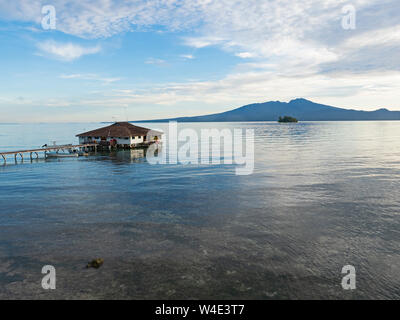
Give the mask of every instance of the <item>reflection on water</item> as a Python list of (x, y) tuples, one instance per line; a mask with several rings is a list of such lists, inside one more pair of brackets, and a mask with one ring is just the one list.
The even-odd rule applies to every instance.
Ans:
[(145, 150), (143, 149), (132, 149), (134, 150), (114, 151), (102, 154), (107, 158), (109, 159), (114, 163), (124, 163), (122, 164), (130, 163), (134, 163), (143, 162), (145, 157)]
[[(73, 159), (43, 160), (0, 166), (0, 229), (0, 298), (254, 298), (258, 299), (305, 298), (400, 298), (400, 224), (399, 220), (400, 126), (399, 122), (336, 122), (285, 124), (265, 123), (212, 123), (180, 124), (179, 128), (253, 128), (256, 141), (254, 174), (247, 176), (235, 176), (235, 165), (148, 165), (144, 150), (123, 151)], [(52, 125), (30, 125), (0, 126), (0, 151), (34, 147), (53, 140), (59, 143), (71, 143), (75, 133), (96, 128), (100, 124), (78, 124)], [(41, 266), (51, 264), (57, 268), (57, 290), (48, 293), (40, 288)], [(357, 272), (357, 290), (344, 292), (341, 287), (342, 267), (348, 264), (355, 265)], [(104, 258), (104, 266), (97, 270), (83, 269), (87, 262), (96, 257)], [(153, 128), (169, 132), (166, 124), (145, 124)]]

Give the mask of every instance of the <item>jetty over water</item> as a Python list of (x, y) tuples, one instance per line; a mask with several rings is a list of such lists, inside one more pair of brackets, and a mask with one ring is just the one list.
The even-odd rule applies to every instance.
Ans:
[[(101, 150), (126, 149), (146, 148), (153, 144), (161, 143), (163, 132), (133, 125), (128, 122), (117, 122), (112, 125), (83, 133), (76, 135), (79, 139), (79, 144), (75, 145), (70, 144), (60, 145), (45, 145), (41, 148), (24, 150), (1, 152), (0, 150), (0, 155), (3, 159), (5, 165), (7, 161), (7, 156), (14, 156), (15, 161), (17, 162), (18, 155), (23, 162), (24, 154), (29, 154), (29, 158), (32, 160), (34, 156), (38, 160), (40, 152), (44, 152), (44, 157), (55, 157), (78, 156), (82, 154), (77, 152), (77, 149), (84, 152)], [(58, 154), (59, 151), (65, 151), (66, 149), (71, 154)], [(48, 151), (53, 151), (53, 153), (46, 155)]]
[(44, 147), (36, 149), (23, 150), (3, 152), (0, 152), (0, 154), (3, 159), (5, 165), (6, 161), (6, 156), (8, 156), (13, 155), (16, 162), (17, 160), (18, 154), (23, 161), (24, 158), (24, 154), (29, 154), (30, 159), (32, 160), (33, 159), (33, 155), (34, 153), (36, 158), (39, 158), (39, 153), (43, 151), (46, 155), (46, 152), (51, 151), (59, 152), (60, 151), (75, 149), (87, 150), (91, 149), (96, 151), (98, 144), (96, 143), (84, 143), (86, 144), (71, 145), (73, 144), (61, 145), (56, 145)]

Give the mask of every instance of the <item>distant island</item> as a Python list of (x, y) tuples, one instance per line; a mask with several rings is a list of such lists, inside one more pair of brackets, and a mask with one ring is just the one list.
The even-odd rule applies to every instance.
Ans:
[(249, 121), (276, 121), (280, 116), (289, 114), (293, 117), (302, 121), (343, 121), (388, 120), (400, 120), (400, 111), (390, 111), (386, 109), (381, 109), (373, 111), (364, 111), (340, 108), (316, 103), (305, 99), (300, 98), (287, 102), (273, 101), (262, 103), (249, 104), (230, 111), (214, 114), (190, 117), (182, 117), (166, 119), (133, 121), (136, 122), (166, 122), (170, 121), (187, 122), (233, 122), (238, 121), (242, 122)]
[(299, 121), (296, 118), (288, 116), (283, 116), (285, 117), (279, 117), (278, 122), (283, 123), (296, 123)]

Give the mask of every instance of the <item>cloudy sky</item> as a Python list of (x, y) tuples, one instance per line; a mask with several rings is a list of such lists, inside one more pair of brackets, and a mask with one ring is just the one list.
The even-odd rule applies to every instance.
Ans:
[[(65, 1), (61, 0), (0, 0), (0, 122), (39, 121), (88, 121), (133, 120), (207, 114), (224, 111), (250, 103), (274, 100), (287, 101), (299, 97), (339, 107), (369, 110), (385, 107), (391, 110), (400, 110), (400, 0), (301, 0), (132, 0), (128, 1), (94, 0)], [(55, 24), (52, 12), (46, 5), (55, 9)]]

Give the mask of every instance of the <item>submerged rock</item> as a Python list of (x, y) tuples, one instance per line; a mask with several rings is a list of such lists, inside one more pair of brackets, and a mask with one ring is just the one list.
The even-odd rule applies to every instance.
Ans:
[(98, 258), (93, 260), (87, 264), (86, 268), (90, 268), (92, 267), (97, 269), (98, 268), (103, 265), (104, 260), (100, 258)]

